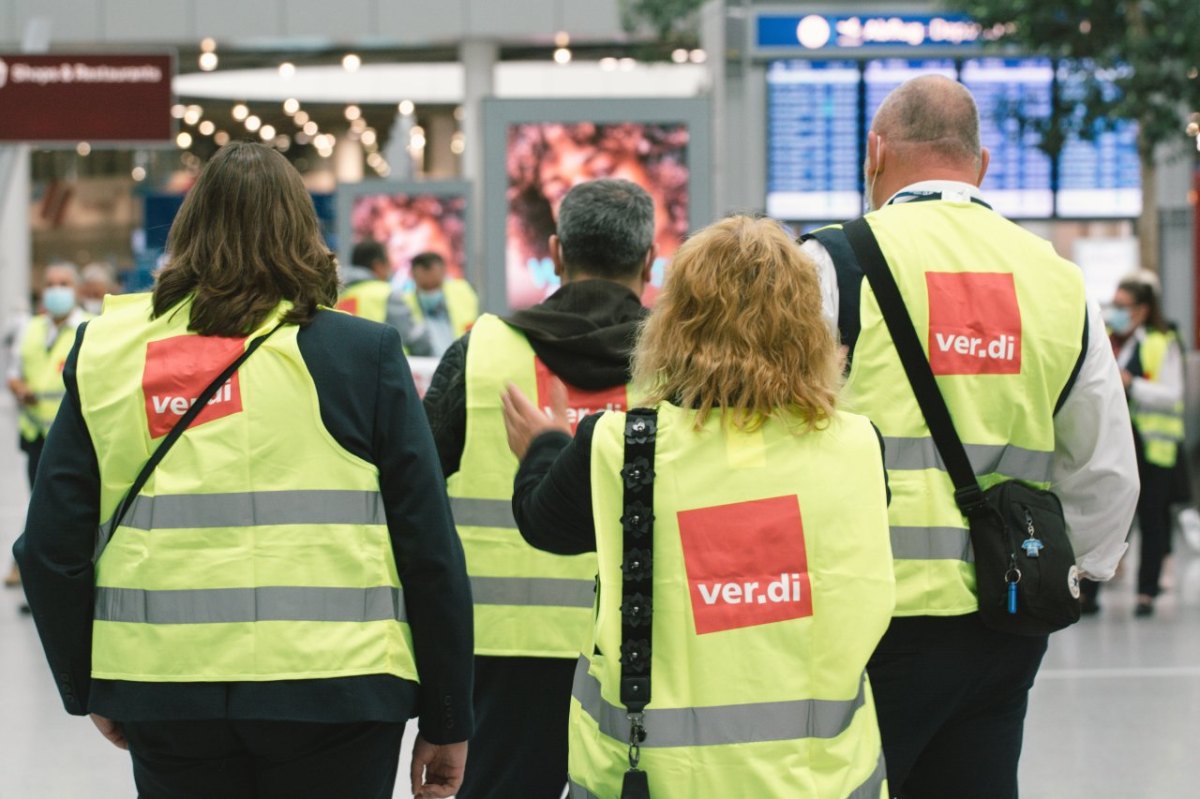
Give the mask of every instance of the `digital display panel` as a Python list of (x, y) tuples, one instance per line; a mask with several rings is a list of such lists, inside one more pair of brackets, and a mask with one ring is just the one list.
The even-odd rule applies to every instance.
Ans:
[(863, 135), (859, 120), (860, 72), (857, 62), (787, 60), (772, 62), (767, 69), (768, 131), (767, 215), (784, 220), (817, 219), (838, 220), (855, 216), (862, 208), (859, 138)]
[(467, 278), (467, 238), (469, 185), (461, 184), (363, 182), (339, 192), (339, 215), (342, 226), (339, 256), (342, 263), (348, 264), (354, 245), (367, 240), (376, 240), (385, 246), (393, 272), (393, 283), (399, 287), (408, 285), (412, 259), (422, 252), (436, 252), (445, 259), (448, 275), (457, 278)]
[[(1136, 146), (1136, 124), (1126, 121), (1098, 122), (1090, 137), (1070, 136), (1058, 161), (1058, 191), (1055, 195), (1055, 163), (1039, 146), (1038, 122), (1050, 117), (1055, 83), (1054, 67), (1049, 60), (1036, 58), (907, 59), (887, 58), (862, 61), (789, 59), (770, 62), (767, 69), (767, 214), (788, 221), (828, 221), (850, 218), (862, 211), (861, 142), (885, 96), (909, 79), (930, 73), (961, 81), (971, 92), (979, 106), (981, 143), (990, 153), (989, 167), (981, 188), (987, 202), (1005, 216), (1018, 219), (1135, 217), (1140, 211), (1140, 175)], [(1059, 86), (1068, 99), (1082, 90), (1059, 75)]]
[[(1081, 218), (1098, 217), (1134, 217), (1141, 213), (1140, 165), (1137, 149), (1137, 124), (1128, 120), (1098, 120), (1093, 125), (1090, 138), (1075, 134), (1068, 137), (1060, 157), (1059, 176), (1058, 212), (1060, 216)], [(1068, 99), (1081, 96), (1084, 89), (1065, 72), (1060, 77), (1060, 89)], [(1116, 89), (1110, 82), (1104, 90), (1115, 93)], [(1082, 108), (1076, 111), (1082, 116)]]
[(974, 96), (979, 109), (981, 144), (990, 151), (990, 164), (981, 188), (986, 201), (1004, 216), (1023, 218), (1044, 218), (1053, 215), (1052, 164), (1050, 157), (1038, 148), (1039, 135), (1033, 123), (1051, 115), (1053, 71), (1049, 60), (988, 58), (967, 60), (962, 65), (961, 80)]
[(689, 154), (690, 130), (686, 123), (625, 122), (526, 122), (507, 125), (505, 160), (506, 167), (505, 268), (507, 304), (515, 310), (539, 303), (560, 287), (549, 252), (549, 237), (555, 233), (558, 208), (564, 196), (574, 185), (599, 178), (622, 178), (644, 187), (654, 201), (656, 258), (650, 283), (641, 299), (649, 306), (661, 288), (667, 265), (688, 233), (691, 174)]

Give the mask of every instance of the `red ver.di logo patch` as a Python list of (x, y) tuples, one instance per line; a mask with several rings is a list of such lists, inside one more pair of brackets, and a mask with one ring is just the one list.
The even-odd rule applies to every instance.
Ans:
[(1021, 373), (1021, 316), (1012, 274), (1006, 273), (927, 273), (926, 278), (930, 311), (928, 346), (930, 365), (935, 375), (976, 375), (985, 374), (1012, 375)]
[[(244, 351), (245, 339), (184, 335), (148, 343), (143, 378), (143, 389), (150, 436), (155, 439), (168, 433), (210, 383)], [(193, 423), (192, 427), (243, 411), (239, 380), (236, 372), (215, 394)]]
[(1012, 275), (995, 272), (927, 272), (924, 283), (929, 292), (929, 364), (935, 374), (1021, 374), (1021, 308), (1016, 302), (1016, 291)]
[[(562, 381), (567, 388), (567, 413), (573, 434), (582, 418), (601, 411), (625, 411), (628, 404), (626, 387), (622, 385), (597, 391), (584, 390)], [(539, 407), (548, 412), (551, 407), (551, 392), (554, 381), (559, 379), (539, 358), (535, 358), (535, 366)]]
[(802, 519), (798, 500), (794, 495), (678, 512), (678, 520), (697, 635), (813, 616), (813, 609)]

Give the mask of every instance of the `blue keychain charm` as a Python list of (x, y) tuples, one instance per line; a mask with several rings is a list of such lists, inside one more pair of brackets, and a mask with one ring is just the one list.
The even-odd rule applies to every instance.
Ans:
[(1026, 558), (1038, 558), (1040, 550), (1044, 548), (1043, 542), (1036, 538), (1030, 537), (1024, 541), (1021, 545), (1025, 552)]
[(1021, 578), (1021, 573), (1019, 569), (1011, 565), (1005, 575), (1005, 579), (1007, 583), (1007, 612), (1011, 615), (1016, 615), (1017, 611), (1017, 584)]

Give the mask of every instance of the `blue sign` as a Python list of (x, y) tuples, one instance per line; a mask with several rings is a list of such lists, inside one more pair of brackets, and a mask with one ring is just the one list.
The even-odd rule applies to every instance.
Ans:
[(768, 51), (777, 55), (788, 51), (797, 53), (836, 50), (879, 49), (953, 49), (970, 48), (983, 39), (995, 38), (1000, 31), (985, 31), (967, 15), (950, 13), (939, 15), (885, 14), (871, 15), (779, 14), (764, 13), (756, 17), (754, 46), (756, 51)]

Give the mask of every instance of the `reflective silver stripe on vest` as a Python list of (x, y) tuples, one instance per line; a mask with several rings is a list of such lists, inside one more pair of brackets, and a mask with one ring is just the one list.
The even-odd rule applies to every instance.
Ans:
[(592, 609), (594, 597), (594, 581), (553, 578), (485, 577), (472, 576), (471, 583), (474, 604), (482, 605), (551, 606)]
[[(1053, 462), (1053, 453), (1027, 449), (1011, 445), (989, 445), (963, 444), (976, 475), (999, 474), (1032, 482), (1049, 482)], [(885, 437), (885, 466), (891, 470), (912, 470), (935, 469), (945, 471), (944, 463), (932, 439), (927, 437), (915, 438)]]
[(970, 563), (974, 561), (973, 550), (968, 529), (953, 527), (915, 527), (891, 526), (890, 531), (893, 558), (897, 560), (956, 560)]
[[(864, 686), (866, 678), (864, 673), (856, 698), (849, 700), (822, 700), (814, 699), (689, 708), (647, 709), (644, 714), (647, 737), (642, 748), (707, 746), (815, 738), (834, 738), (849, 729), (857, 710), (865, 704)], [(625, 709), (610, 704), (603, 698), (599, 681), (587, 672), (587, 660), (582, 658), (577, 666), (572, 694), (586, 713), (596, 720), (602, 733), (619, 741), (627, 741), (629, 726)]]
[[(121, 526), (144, 531), (195, 528), (232, 528), (271, 525), (310, 524), (333, 524), (378, 525), (386, 524), (386, 515), (381, 494), (377, 491), (337, 490), (288, 490), (255, 492), (150, 496), (138, 495)], [(112, 532), (110, 519), (101, 529), (102, 540), (107, 541)]]
[(1138, 432), (1143, 441), (1163, 441), (1171, 443), (1177, 443), (1183, 440), (1182, 436), (1164, 432), (1152, 431), (1146, 431), (1139, 429)]
[(40, 401), (45, 401), (60, 400), (64, 399), (66, 395), (66, 391), (58, 391), (36, 392), (35, 397)]
[(516, 529), (517, 525), (512, 510), (511, 500), (507, 499), (500, 500), (458, 497), (450, 497), (452, 514), (457, 525)]
[(569, 781), (568, 799), (598, 799), (598, 797), (582, 786), (572, 780)]
[(101, 621), (160, 624), (236, 623), (266, 621), (366, 622), (386, 620), (406, 621), (406, 611), (402, 589), (388, 586), (365, 588), (292, 586), (271, 587), (170, 590), (149, 590), (108, 587), (96, 587), (94, 618)]
[(881, 750), (875, 769), (864, 783), (848, 795), (846, 799), (880, 799), (883, 785), (886, 779), (886, 765), (884, 756)]

